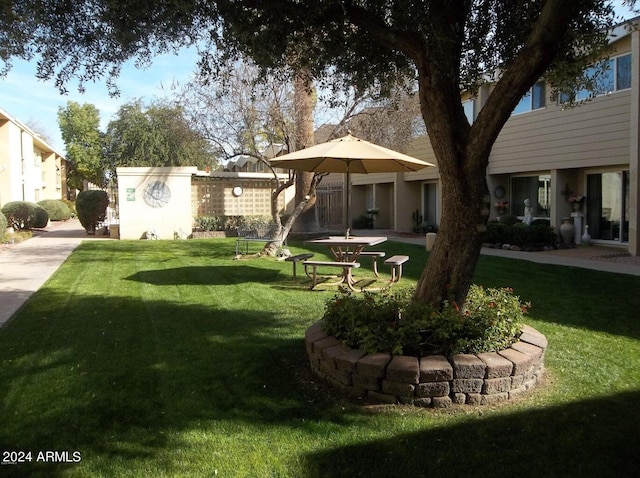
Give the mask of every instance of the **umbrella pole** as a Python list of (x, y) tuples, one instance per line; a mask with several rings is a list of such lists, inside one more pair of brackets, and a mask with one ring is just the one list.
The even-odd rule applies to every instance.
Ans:
[(350, 162), (347, 162), (346, 177), (346, 186), (345, 190), (346, 204), (346, 212), (345, 229), (346, 229), (345, 233), (345, 237), (348, 238), (350, 234)]

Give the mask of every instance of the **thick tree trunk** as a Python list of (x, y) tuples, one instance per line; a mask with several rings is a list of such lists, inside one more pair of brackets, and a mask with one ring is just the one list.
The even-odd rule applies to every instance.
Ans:
[(462, 41), (460, 25), (465, 22), (465, 12), (453, 2), (442, 1), (433, 11), (433, 28), (425, 38), (425, 44), (422, 50), (409, 46), (406, 50), (415, 61), (418, 69), (419, 91), (422, 113), (439, 166), (442, 188), (442, 216), (437, 240), (417, 286), (415, 298), (440, 308), (444, 300), (462, 305), (466, 298), (481, 249), (481, 239), (489, 213), (489, 194), (486, 178), (486, 172), (491, 149), (499, 133), (522, 96), (548, 68), (554, 57), (556, 43), (562, 38), (575, 8), (575, 2), (550, 0), (545, 3), (539, 18), (520, 53), (504, 71), (472, 126), (468, 124), (461, 106), (459, 91), (459, 63)]
[(447, 178), (446, 174), (442, 176), (443, 192), (443, 211), (438, 233), (438, 239), (435, 243), (426, 266), (417, 285), (416, 298), (440, 307), (444, 300), (462, 305), (472, 282), (474, 272), (481, 248), (481, 239), (489, 211), (486, 199), (488, 191), (484, 174), (478, 171), (461, 182), (459, 178)]
[[(314, 103), (312, 91), (312, 79), (307, 71), (301, 71), (296, 74), (294, 81), (295, 135), (295, 150), (297, 151), (314, 145), (314, 125), (313, 121)], [(314, 212), (315, 200), (315, 196), (311, 199), (307, 199), (310, 195), (311, 186), (313, 181), (314, 173), (299, 171), (296, 174), (296, 189), (295, 204), (298, 205), (306, 200), (306, 204), (297, 220), (297, 229), (302, 230), (315, 230), (315, 216)]]

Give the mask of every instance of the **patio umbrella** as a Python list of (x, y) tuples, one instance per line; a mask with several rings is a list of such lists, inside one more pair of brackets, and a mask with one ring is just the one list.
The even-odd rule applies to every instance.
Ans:
[(271, 166), (310, 172), (346, 173), (346, 215), (348, 224), (350, 203), (349, 190), (351, 173), (377, 173), (415, 171), (435, 165), (361, 139), (349, 134), (346, 136), (278, 157), (270, 160)]

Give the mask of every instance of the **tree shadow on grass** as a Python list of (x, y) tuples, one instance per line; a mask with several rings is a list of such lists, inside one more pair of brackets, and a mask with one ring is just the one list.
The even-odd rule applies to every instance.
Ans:
[[(175, 303), (168, 300), (140, 300), (135, 298), (86, 296), (64, 298), (61, 292), (41, 292), (42, 297), (31, 302), (0, 332), (0, 450), (79, 450), (87, 460), (103, 464), (105, 474), (109, 474), (109, 456), (139, 464), (140, 459), (161, 460), (172, 453), (173, 441), (183, 430), (210, 428), (212, 423), (225, 422), (241, 428), (264, 424), (279, 426), (303, 427), (306, 420), (312, 422), (322, 419), (339, 423), (349, 419), (346, 415), (336, 415), (328, 419), (322, 411), (333, 406), (329, 401), (322, 405), (300, 385), (307, 366), (302, 336), (304, 327), (292, 323), (272, 312), (257, 310), (228, 310)], [(10, 476), (62, 476), (71, 465), (35, 464), (2, 468)], [(50, 303), (65, 304), (62, 310), (51, 310)]]
[[(539, 477), (610, 477), (631, 476), (637, 473), (637, 448), (640, 437), (640, 414), (633, 412), (640, 397), (640, 392), (635, 391), (587, 401), (569, 403), (558, 407), (503, 413), (491, 417), (471, 419), (451, 426), (435, 426), (418, 432), (392, 436), (351, 446), (333, 448), (309, 454), (305, 460), (308, 477), (353, 477), (357, 476), (440, 477), (502, 476)], [(482, 409), (476, 409), (478, 415), (482, 415)]]
[(156, 285), (226, 285), (253, 282), (267, 283), (282, 280), (283, 276), (280, 270), (260, 268), (242, 264), (225, 264), (223, 265), (201, 266), (192, 266), (164, 269), (139, 271), (125, 278), (127, 280), (141, 282)]

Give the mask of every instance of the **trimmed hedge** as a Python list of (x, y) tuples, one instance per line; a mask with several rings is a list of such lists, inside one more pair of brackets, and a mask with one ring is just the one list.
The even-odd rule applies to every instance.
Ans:
[(79, 220), (81, 224), (89, 234), (94, 234), (98, 223), (104, 220), (107, 207), (109, 203), (108, 195), (105, 191), (97, 190), (87, 190), (79, 193), (76, 199), (76, 208)]
[(556, 232), (545, 222), (528, 225), (523, 223), (509, 224), (502, 222), (491, 222), (486, 225), (486, 230), (483, 236), (482, 243), (495, 244), (505, 244), (516, 245), (523, 248), (544, 246), (557, 247), (558, 238)]
[(31, 228), (32, 220), (37, 206), (33, 203), (22, 201), (13, 201), (5, 204), (2, 208), (2, 212), (5, 216), (8, 222), (8, 226), (12, 227), (17, 231)]
[(47, 226), (49, 219), (49, 214), (45, 209), (38, 205), (30, 202), (22, 201), (13, 201), (3, 205), (2, 212), (6, 218), (8, 226), (13, 227), (16, 231), (34, 228), (43, 228)]
[(41, 229), (46, 227), (49, 221), (49, 214), (45, 209), (41, 207), (36, 205), (34, 213), (31, 219), (31, 228), (37, 228)]
[(46, 210), (48, 214), (51, 221), (64, 221), (68, 220), (71, 216), (71, 212), (69, 208), (62, 200), (47, 199), (37, 202), (38, 205)]

